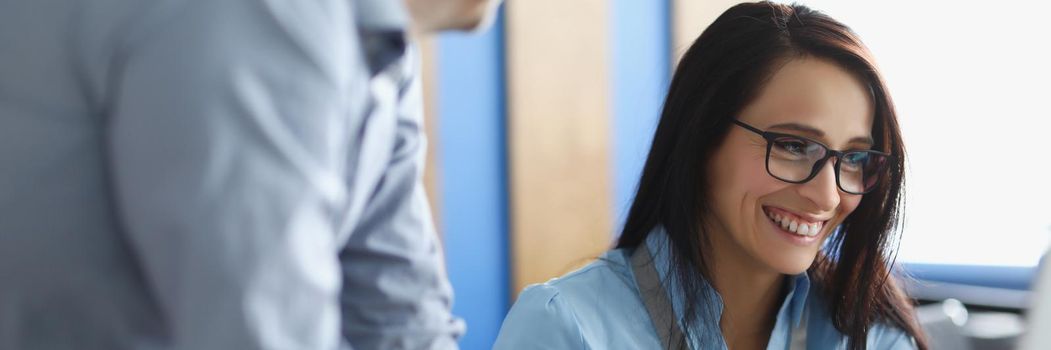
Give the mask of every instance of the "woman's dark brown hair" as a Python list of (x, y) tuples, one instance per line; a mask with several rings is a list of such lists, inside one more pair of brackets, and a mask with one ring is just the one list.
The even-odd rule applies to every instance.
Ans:
[(865, 195), (857, 208), (845, 220), (833, 235), (808, 271), (813, 283), (824, 296), (835, 328), (848, 337), (848, 349), (865, 349), (869, 327), (878, 322), (901, 328), (915, 339), (922, 350), (928, 347), (914, 316), (912, 304), (889, 273), (900, 227), (905, 152), (893, 104), (870, 52), (849, 28), (826, 15), (803, 6), (761, 2), (740, 4), (729, 9), (704, 31), (683, 56), (675, 72), (636, 194), (618, 243), (617, 248), (631, 248), (641, 244), (652, 230), (660, 226), (668, 233), (671, 244), (672, 268), (687, 300), (687, 315), (694, 315), (700, 304), (711, 300), (698, 300), (704, 281), (710, 281), (709, 241), (706, 234), (704, 216), (711, 211), (707, 199), (711, 190), (700, 185), (707, 183), (705, 166), (728, 133), (732, 118), (754, 99), (770, 76), (789, 60), (810, 57), (828, 60), (851, 72), (870, 90), (875, 112), (872, 133), (876, 150), (896, 155), (877, 187)]

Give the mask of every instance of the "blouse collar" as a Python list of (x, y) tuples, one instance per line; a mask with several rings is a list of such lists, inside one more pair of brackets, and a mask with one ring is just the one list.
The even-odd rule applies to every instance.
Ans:
[[(673, 269), (671, 262), (671, 247), (668, 236), (663, 227), (658, 227), (647, 236), (645, 243), (653, 256), (657, 272), (667, 291), (680, 327), (685, 323), (685, 303), (686, 299), (677, 277), (672, 273)], [(705, 320), (720, 320), (724, 307), (722, 299), (718, 292), (706, 281), (701, 281), (702, 283), (697, 300), (710, 300), (708, 305), (697, 305), (691, 319), (689, 333), (692, 344), (720, 344), (724, 342), (717, 322), (706, 322)], [(779, 329), (787, 325), (782, 321), (789, 320), (792, 328), (797, 327), (803, 316), (803, 311), (807, 301), (810, 287), (810, 280), (805, 272), (789, 277), (788, 282), (788, 292), (777, 314), (777, 323), (774, 331), (779, 333)]]

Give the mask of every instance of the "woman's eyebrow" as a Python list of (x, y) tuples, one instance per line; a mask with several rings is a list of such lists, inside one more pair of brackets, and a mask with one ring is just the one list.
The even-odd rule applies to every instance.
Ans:
[(874, 145), (874, 141), (872, 137), (868, 136), (858, 136), (860, 137), (855, 137), (851, 139), (849, 143), (855, 144), (863, 144), (872, 147), (870, 146)]
[(803, 133), (814, 138), (824, 138), (825, 134), (824, 132), (816, 128), (809, 126), (797, 123), (784, 123), (780, 124), (777, 124), (769, 127), (769, 129), (779, 129), (795, 131)]
[[(807, 125), (796, 123), (783, 123), (781, 124), (777, 124), (769, 127), (769, 129), (779, 129), (799, 132), (816, 139), (825, 140), (825, 133), (819, 129)], [(868, 136), (859, 136), (850, 139), (849, 143), (855, 144), (853, 143), (864, 144), (870, 146), (874, 144), (872, 137)]]

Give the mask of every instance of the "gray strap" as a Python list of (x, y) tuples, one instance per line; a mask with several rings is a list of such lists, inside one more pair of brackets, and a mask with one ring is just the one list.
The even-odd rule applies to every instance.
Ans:
[(807, 327), (808, 317), (807, 310), (804, 306), (804, 308), (799, 325), (793, 329), (791, 336), (790, 343), (790, 350), (806, 350), (807, 346), (806, 335), (807, 337)]
[[(638, 288), (648, 313), (664, 348), (670, 350), (683, 348), (686, 343), (683, 333), (674, 317), (674, 310), (662, 285), (658, 274), (655, 268), (653, 259), (647, 245), (643, 243), (636, 247), (631, 257), (631, 262)], [(806, 350), (807, 323), (808, 319), (807, 310), (804, 308), (799, 325), (793, 329), (790, 340), (790, 350)]]
[(675, 313), (665, 290), (661, 285), (659, 276), (655, 268), (653, 259), (646, 244), (642, 242), (635, 250), (631, 258), (632, 266), (640, 293), (646, 308), (664, 348), (670, 350), (683, 348), (685, 344), (685, 338), (677, 322), (674, 318)]

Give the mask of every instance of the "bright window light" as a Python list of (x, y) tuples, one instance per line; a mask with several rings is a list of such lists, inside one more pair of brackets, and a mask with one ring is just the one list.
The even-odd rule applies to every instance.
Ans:
[(957, 1), (912, 1), (896, 0), (873, 2), (823, 0), (802, 2), (851, 26), (875, 54), (896, 105), (907, 147), (906, 212), (905, 230), (899, 251), (899, 261), (923, 263), (1034, 267), (1051, 242), (1051, 63), (1048, 20), (1051, 4), (1040, 1), (995, 1), (976, 6)]

